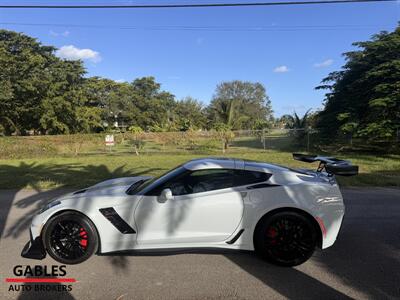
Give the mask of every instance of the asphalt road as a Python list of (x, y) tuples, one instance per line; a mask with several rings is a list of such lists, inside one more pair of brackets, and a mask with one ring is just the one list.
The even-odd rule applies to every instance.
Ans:
[[(272, 266), (248, 252), (178, 252), (155, 254), (148, 253), (105, 256), (95, 256), (82, 264), (74, 266), (67, 266), (67, 276), (77, 279), (70, 292), (46, 292), (26, 291), (26, 287), (22, 287), (25, 291), (9, 291), (10, 283), (5, 283), (5, 278), (13, 276), (14, 265), (52, 265), (56, 264), (50, 257), (42, 261), (28, 260), (20, 257), (20, 252), (29, 237), (28, 231), (31, 215), (37, 208), (54, 196), (65, 192), (65, 190), (48, 191), (39, 193), (27, 190), (15, 191), (0, 191), (0, 260), (1, 280), (0, 299), (197, 299), (278, 299), (282, 298), (301, 299), (341, 299), (346, 298), (369, 299), (400, 299), (400, 190), (379, 188), (357, 189), (353, 188), (343, 190), (346, 206), (346, 214), (341, 233), (335, 245), (323, 251), (317, 251), (311, 260), (297, 268), (284, 268)], [(54, 288), (62, 288), (55, 283)]]

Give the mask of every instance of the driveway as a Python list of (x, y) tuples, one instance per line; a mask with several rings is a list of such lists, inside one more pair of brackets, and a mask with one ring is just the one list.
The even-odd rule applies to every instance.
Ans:
[[(335, 245), (324, 251), (317, 251), (311, 260), (297, 268), (286, 268), (276, 267), (261, 260), (249, 252), (211, 251), (189, 251), (158, 253), (131, 253), (122, 255), (96, 256), (79, 265), (67, 266), (67, 277), (77, 278), (77, 282), (71, 284), (72, 291), (27, 291), (25, 286), (20, 287), (20, 291), (8, 291), (11, 284), (4, 281), (6, 277), (15, 277), (13, 271), (14, 265), (59, 265), (50, 258), (40, 261), (24, 259), (20, 256), (20, 251), (29, 238), (28, 228), (31, 217), (37, 208), (55, 196), (67, 192), (66, 190), (57, 190), (38, 192), (31, 190), (0, 190), (0, 258), (1, 280), (0, 299), (198, 299), (279, 299), (283, 298), (310, 299), (400, 299), (400, 190), (384, 188), (349, 188), (343, 190), (346, 206), (346, 214), (342, 230)], [(62, 288), (61, 284), (54, 284), (54, 288)]]

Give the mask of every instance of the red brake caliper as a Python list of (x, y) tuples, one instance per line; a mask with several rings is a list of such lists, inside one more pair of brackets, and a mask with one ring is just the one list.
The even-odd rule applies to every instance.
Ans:
[(270, 238), (271, 238), (270, 244), (274, 245), (275, 243), (276, 245), (276, 239), (275, 239), (278, 233), (275, 228), (270, 227), (268, 230), (266, 235)]
[(80, 242), (79, 242), (82, 247), (86, 248), (87, 246), (87, 241), (88, 243), (87, 238), (88, 238), (87, 233), (83, 227), (80, 228), (80, 232), (79, 234), (81, 238)]

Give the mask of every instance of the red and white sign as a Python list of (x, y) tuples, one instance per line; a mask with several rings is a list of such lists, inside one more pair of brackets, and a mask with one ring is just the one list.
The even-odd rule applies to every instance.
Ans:
[(114, 146), (114, 136), (112, 135), (107, 135), (106, 134), (105, 139), (106, 146)]

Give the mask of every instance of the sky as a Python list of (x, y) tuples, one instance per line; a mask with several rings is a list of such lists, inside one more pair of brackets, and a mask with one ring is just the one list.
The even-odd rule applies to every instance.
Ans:
[[(223, 81), (240, 80), (259, 82), (263, 84), (271, 101), (275, 116), (296, 112), (302, 114), (308, 109), (323, 108), (324, 91), (314, 89), (332, 71), (339, 70), (344, 63), (343, 52), (355, 50), (353, 42), (367, 40), (374, 34), (383, 30), (392, 31), (400, 21), (400, 1), (383, 3), (363, 3), (296, 6), (165, 9), (64, 10), (0, 9), (0, 28), (22, 32), (36, 38), (46, 45), (53, 45), (58, 48), (57, 55), (67, 59), (83, 59), (89, 76), (99, 76), (121, 81), (131, 81), (137, 77), (154, 76), (164, 89), (172, 93), (179, 99), (190, 95), (207, 105), (212, 98), (217, 84)], [(0, 1), (4, 4), (155, 4), (225, 2), (239, 2), (226, 0), (192, 0), (150, 1)]]

